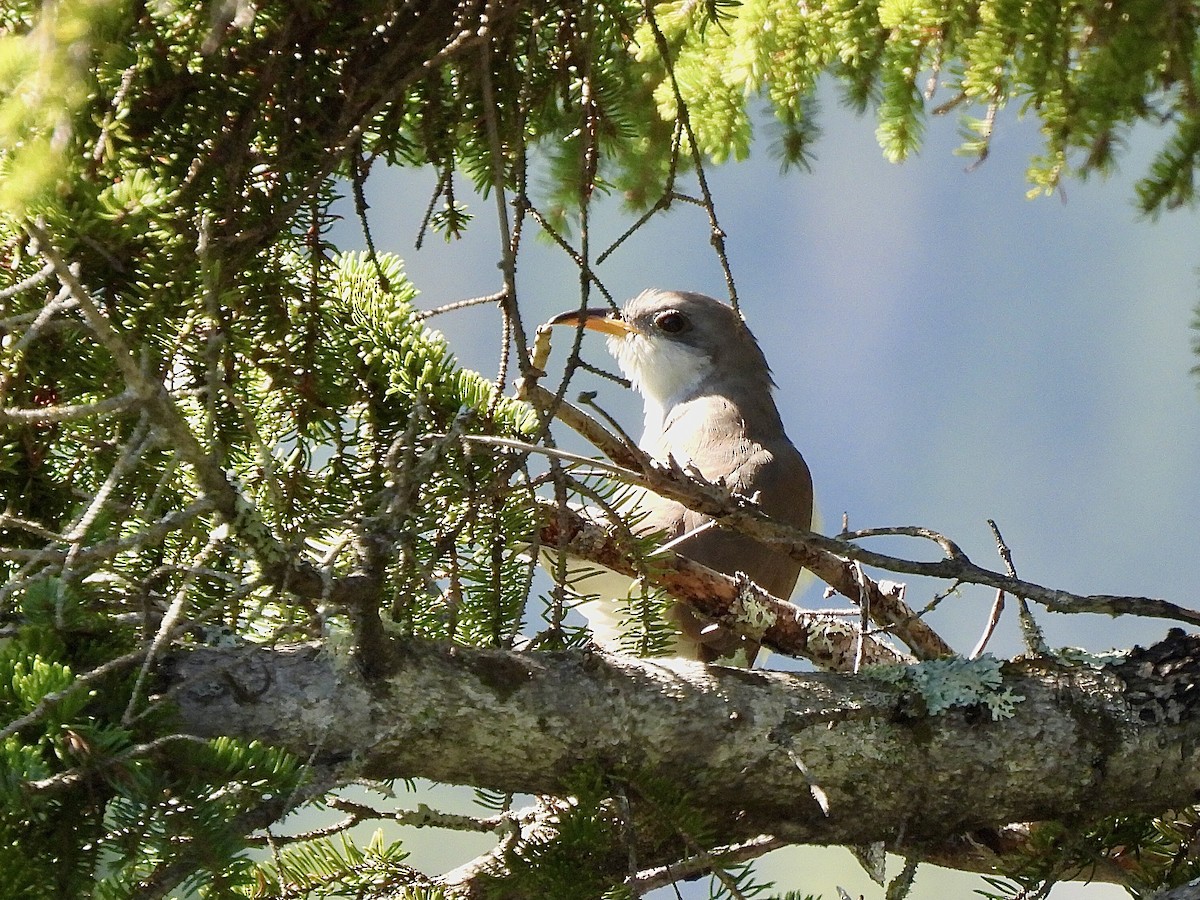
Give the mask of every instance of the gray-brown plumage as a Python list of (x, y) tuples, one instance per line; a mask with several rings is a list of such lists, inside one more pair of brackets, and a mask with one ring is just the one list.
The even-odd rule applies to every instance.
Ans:
[[(608, 348), (644, 400), (645, 426), (639, 445), (651, 457), (694, 467), (709, 481), (723, 480), (732, 490), (757, 500), (763, 511), (782, 521), (807, 530), (812, 518), (812, 488), (808, 466), (786, 435), (772, 395), (774, 385), (767, 362), (746, 324), (732, 308), (712, 298), (695, 293), (649, 290), (629, 301), (619, 315), (608, 309), (563, 314), (553, 324), (579, 324), (608, 334)], [(709, 519), (657, 494), (644, 494), (637, 502), (639, 532), (662, 531), (670, 538), (688, 535), (672, 547), (680, 554), (730, 575), (741, 572), (777, 597), (789, 598), (801, 569), (788, 555), (736, 532), (713, 527), (691, 534)], [(743, 647), (751, 661), (757, 648), (720, 628), (707, 627), (680, 603), (669, 614), (681, 631), (676, 652), (708, 661), (730, 656)], [(584, 608), (599, 643), (612, 625), (600, 620), (611, 611)]]

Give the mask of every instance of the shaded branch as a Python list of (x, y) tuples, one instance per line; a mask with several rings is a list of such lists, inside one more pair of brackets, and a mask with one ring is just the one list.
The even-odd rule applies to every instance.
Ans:
[[(862, 634), (858, 627), (841, 617), (805, 611), (785, 600), (776, 598), (746, 579), (733, 578), (667, 550), (643, 561), (651, 582), (704, 616), (758, 639), (764, 645), (777, 652), (809, 659), (825, 670), (851, 672), (861, 645), (861, 661), (865, 664), (900, 663), (907, 658), (875, 638)], [(586, 519), (572, 509), (563, 510), (547, 501), (542, 510), (541, 546), (562, 547), (568, 554), (611, 569), (635, 579), (644, 573), (631, 562), (631, 550), (608, 529)]]

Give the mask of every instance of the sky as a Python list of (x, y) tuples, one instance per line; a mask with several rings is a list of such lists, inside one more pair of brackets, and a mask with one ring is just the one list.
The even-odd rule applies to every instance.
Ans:
[[(1115, 177), (1068, 183), (1061, 196), (1026, 199), (1025, 166), (1038, 147), (1036, 123), (1002, 115), (989, 159), (978, 167), (953, 152), (959, 140), (954, 117), (931, 121), (921, 154), (898, 166), (882, 159), (870, 117), (859, 117), (827, 99), (813, 171), (782, 173), (762, 142), (748, 161), (709, 170), (709, 180), (744, 313), (774, 370), (781, 416), (812, 471), (827, 534), (847, 515), (852, 528), (922, 524), (952, 537), (977, 563), (1001, 568), (986, 519), (997, 521), (1022, 578), (1073, 592), (1156, 596), (1192, 607), (1200, 537), (1200, 407), (1190, 324), (1200, 293), (1197, 215), (1184, 210), (1149, 222), (1135, 210), (1133, 189), (1165, 135), (1147, 128), (1134, 133)], [(494, 201), (465, 196), (477, 218), (460, 242), (428, 236), (419, 252), (413, 246), (434, 183), (430, 173), (378, 168), (366, 186), (376, 248), (401, 255), (426, 309), (500, 289)], [(616, 298), (625, 299), (650, 286), (727, 296), (703, 210), (684, 205), (656, 218), (596, 270)], [(579, 304), (578, 271), (562, 251), (545, 241), (526, 240), (518, 265), (518, 293), (530, 327)], [(762, 870), (783, 888), (881, 899), (845, 851), (788, 850), (769, 855)], [(1156, 641), (1172, 624), (1161, 620), (1055, 615), (1035, 610), (1051, 646), (1078, 646), (1097, 651)], [(493, 377), (497, 369), (500, 317), (494, 308), (479, 307), (438, 317), (428, 324), (444, 331), (462, 363)], [(983, 627), (993, 592), (968, 587), (944, 601), (929, 620), (958, 650), (968, 653)], [(612, 384), (580, 380), (579, 388), (600, 387), (600, 402), (635, 434), (642, 420), (639, 400)], [(913, 898), (968, 896), (978, 881), (924, 867)], [(624, 232), (634, 219), (613, 200), (595, 209), (591, 243), (600, 248)], [(343, 250), (365, 246), (349, 202), (330, 238)], [(1113, 887), (1057, 887), (1054, 900), (1104, 900), (1127, 895)], [(999, 656), (1021, 652), (1020, 639), (1010, 610), (990, 648)], [(931, 545), (882, 539), (869, 546), (899, 555), (934, 558)], [(909, 578), (909, 602), (922, 607), (942, 585)], [(609, 362), (600, 339), (585, 345), (585, 356), (600, 364)], [(707, 896), (707, 889), (681, 887), (684, 898)], [(551, 358), (561, 368), (566, 342)]]

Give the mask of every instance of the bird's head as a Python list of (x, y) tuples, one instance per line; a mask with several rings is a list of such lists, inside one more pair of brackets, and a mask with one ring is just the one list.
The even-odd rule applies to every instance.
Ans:
[(623, 372), (648, 403), (664, 410), (706, 393), (725, 393), (728, 388), (741, 386), (768, 393), (772, 385), (768, 365), (751, 332), (736, 311), (718, 300), (698, 293), (651, 290), (630, 299), (620, 312), (607, 308), (568, 312), (554, 318), (550, 324), (582, 326), (608, 335), (607, 346)]

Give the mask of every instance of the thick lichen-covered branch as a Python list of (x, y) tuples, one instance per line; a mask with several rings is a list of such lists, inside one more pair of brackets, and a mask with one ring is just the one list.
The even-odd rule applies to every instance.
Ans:
[[(1102, 667), (1034, 660), (1004, 666), (1000, 689), (1022, 699), (998, 719), (972, 705), (943, 707), (936, 715), (918, 688), (862, 676), (747, 672), (680, 661), (641, 661), (582, 651), (535, 655), (402, 641), (392, 645), (383, 680), (369, 685), (335, 653), (317, 646), (204, 648), (177, 653), (160, 687), (178, 706), (184, 727), (193, 734), (254, 736), (307, 755), (346, 774), (379, 778), (420, 777), (526, 793), (568, 794), (581, 771), (597, 771), (626, 786), (663, 779), (688, 787), (688, 802), (721, 825), (719, 839), (727, 843), (770, 833), (790, 842), (936, 845), (975, 829), (1056, 817), (1085, 822), (1115, 813), (1153, 812), (1192, 803), (1199, 788), (1200, 719), (1193, 685), (1200, 671), (1200, 643), (1180, 635)], [(828, 801), (826, 810), (811, 796), (814, 783)]]

